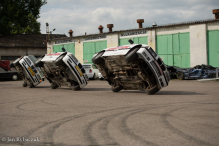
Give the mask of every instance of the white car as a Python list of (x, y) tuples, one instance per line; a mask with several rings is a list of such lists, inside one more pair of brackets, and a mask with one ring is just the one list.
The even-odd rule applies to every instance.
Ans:
[(87, 75), (89, 79), (94, 79), (94, 80), (98, 78), (98, 75), (99, 71), (97, 67), (93, 64), (83, 64), (83, 66)]
[(17, 71), (19, 75), (23, 80), (24, 81), (23, 86), (24, 87), (28, 86), (27, 85), (31, 88), (35, 87), (39, 84), (40, 84), (43, 79), (43, 74), (40, 68), (34, 66), (34, 62), (35, 63), (37, 59), (32, 55), (27, 55), (29, 56), (24, 56), (16, 59), (16, 60), (8, 66), (11, 68), (13, 68), (14, 67)]
[(88, 78), (82, 65), (81, 64), (73, 54), (69, 52), (56, 52), (54, 53), (45, 55), (38, 59), (34, 66), (36, 66), (40, 67), (48, 81), (51, 83), (51, 89), (55, 89), (62, 86), (67, 86), (71, 88), (71, 89), (75, 91), (79, 90), (88, 84), (89, 79)]
[(101, 80), (105, 79), (104, 78), (100, 72), (98, 74), (99, 79)]
[(105, 78), (112, 87), (111, 88), (113, 92), (118, 92), (123, 89), (126, 90), (141, 90), (146, 91), (147, 94), (154, 94), (164, 87), (167, 86), (170, 80), (169, 73), (165, 65), (162, 60), (153, 50), (150, 46), (142, 44), (130, 44), (132, 45), (127, 45), (109, 48), (105, 49), (94, 55), (92, 62), (96, 64), (104, 78)]

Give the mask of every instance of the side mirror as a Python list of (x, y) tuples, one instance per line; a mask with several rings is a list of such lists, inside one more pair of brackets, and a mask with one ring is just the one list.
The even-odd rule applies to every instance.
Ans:
[(134, 42), (130, 39), (127, 41), (131, 44), (134, 44)]
[(66, 52), (65, 48), (63, 47), (62, 46), (62, 51), (65, 52)]

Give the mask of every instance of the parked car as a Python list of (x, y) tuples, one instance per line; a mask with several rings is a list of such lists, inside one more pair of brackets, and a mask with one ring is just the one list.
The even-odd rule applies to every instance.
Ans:
[(170, 73), (171, 78), (174, 79), (178, 79), (182, 80), (187, 79), (201, 79), (212, 78), (216, 78), (216, 68), (209, 65), (205, 65), (204, 64), (200, 65), (197, 65), (191, 68), (182, 68), (175, 66), (168, 66), (167, 64), (167, 68)]
[(11, 68), (9, 67), (10, 63), (10, 61), (8, 60), (0, 60), (0, 80), (11, 80), (16, 81), (20, 79), (19, 75), (15, 68)]
[(67, 86), (71, 88), (71, 89), (75, 91), (79, 90), (88, 84), (89, 79), (88, 78), (85, 72), (84, 68), (78, 60), (73, 54), (69, 52), (65, 52), (65, 50), (63, 47), (63, 52), (57, 52), (50, 54), (45, 55), (41, 57), (35, 62), (35, 66), (40, 67), (48, 81), (50, 82), (52, 90), (62, 86)]
[(105, 79), (104, 78), (100, 72), (98, 74), (99, 79), (101, 80)]
[(127, 45), (109, 48), (103, 50), (93, 56), (92, 61), (96, 65), (103, 76), (108, 82), (111, 86), (112, 92), (118, 92), (123, 89), (124, 90), (141, 90), (146, 91), (147, 94), (154, 94), (164, 87), (168, 86), (170, 80), (169, 73), (164, 63), (160, 57), (156, 54), (150, 46), (143, 44), (134, 44), (130, 40), (131, 45)]
[(17, 71), (19, 75), (23, 80), (24, 81), (23, 86), (24, 87), (26, 87), (28, 84), (29, 88), (31, 88), (35, 87), (39, 84), (40, 84), (43, 79), (43, 74), (40, 68), (34, 66), (34, 62), (35, 63), (37, 59), (32, 55), (28, 55), (21, 57), (16, 59), (16, 60), (8, 66), (11, 68), (15, 68)]
[(94, 80), (98, 78), (98, 75), (99, 71), (97, 67), (95, 66), (97, 65), (91, 64), (83, 64), (83, 66), (87, 75), (89, 79), (94, 79)]

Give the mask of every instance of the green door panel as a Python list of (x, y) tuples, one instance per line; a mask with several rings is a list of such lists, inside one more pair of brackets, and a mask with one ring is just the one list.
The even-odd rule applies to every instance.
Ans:
[(182, 54), (182, 58), (181, 67), (184, 68), (190, 67), (190, 54)]
[(53, 52), (61, 52), (62, 51), (61, 47), (62, 49), (63, 45), (54, 45), (53, 48)]
[[(129, 45), (130, 43), (127, 41), (132, 38), (126, 38), (124, 39), (119, 39), (119, 46), (125, 45)], [(132, 40), (134, 41), (133, 38)]]
[(207, 36), (208, 48), (208, 64), (214, 67), (219, 67), (219, 30), (211, 30), (207, 32)]
[(68, 51), (75, 55), (75, 44), (73, 43), (69, 43), (71, 44), (66, 44), (54, 45), (53, 48), (53, 52), (62, 52), (62, 47), (64, 47), (66, 51)]
[(164, 62), (166, 62), (164, 63), (171, 66), (175, 65), (173, 63), (173, 55), (159, 55), (163, 61)]
[(182, 56), (180, 55), (174, 55), (173, 59), (174, 59), (173, 65), (176, 66), (182, 67), (182, 63), (181, 65), (182, 61)]
[(120, 46), (124, 45), (128, 45), (131, 44), (127, 41), (130, 39), (133, 40), (135, 44), (148, 44), (148, 37), (146, 36), (144, 37), (139, 37), (127, 38), (119, 39), (119, 44)]
[(179, 39), (181, 43), (179, 44), (180, 46), (180, 53), (190, 53), (190, 37), (189, 33), (180, 33), (179, 35)]
[(190, 67), (190, 34), (188, 33), (176, 33), (178, 34), (160, 35), (156, 36), (156, 38), (157, 54), (163, 58), (164, 63), (171, 66), (172, 65), (182, 67)]
[(102, 50), (107, 48), (107, 41), (100, 41), (96, 42), (84, 42), (83, 45), (83, 64), (92, 64), (92, 61), (93, 55)]
[[(173, 53), (176, 54), (180, 54), (180, 45), (179, 34), (173, 34)], [(182, 43), (183, 43), (183, 42), (182, 41)]]

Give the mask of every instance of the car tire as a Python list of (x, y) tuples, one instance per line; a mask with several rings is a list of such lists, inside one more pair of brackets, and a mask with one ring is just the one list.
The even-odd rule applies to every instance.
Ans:
[(216, 78), (216, 74), (212, 74), (211, 73), (210, 78)]
[(128, 53), (127, 55), (126, 53), (125, 60), (128, 64), (129, 63), (137, 59), (138, 59), (138, 54), (136, 53), (139, 49), (140, 48), (135, 48), (133, 49), (129, 52)]
[(9, 66), (9, 68), (14, 68), (15, 67), (13, 63), (12, 62)]
[(95, 72), (92, 79), (95, 80), (96, 80), (96, 77)]
[(52, 89), (57, 89), (59, 87), (56, 83), (52, 83), (51, 86)]
[(62, 59), (63, 59), (66, 54), (62, 54), (62, 55), (58, 57), (55, 61), (55, 65), (57, 66), (64, 65), (65, 64)]
[(92, 58), (92, 62), (95, 64), (101, 64), (99, 63), (104, 62), (104, 60), (101, 56), (105, 53), (103, 52), (99, 52), (97, 55)]
[(81, 89), (79, 85), (72, 87), (72, 89), (73, 91), (77, 91)]
[(118, 92), (122, 90), (124, 88), (120, 85), (116, 86), (112, 86), (111, 89), (113, 92)]
[(184, 80), (184, 73), (182, 72), (178, 72), (177, 75), (177, 79), (182, 80)]
[(29, 88), (33, 88), (35, 86), (33, 84), (29, 84)]
[(40, 58), (35, 62), (35, 66), (38, 67), (43, 67), (43, 63), (42, 60), (41, 62), (42, 58)]
[(25, 81), (22, 85), (23, 87), (27, 87), (27, 83)]
[(18, 80), (19, 76), (16, 74), (12, 74), (11, 79), (11, 80), (16, 81)]
[(148, 95), (152, 95), (156, 93), (160, 90), (157, 86), (156, 84), (154, 87), (150, 88), (146, 88), (146, 92)]

